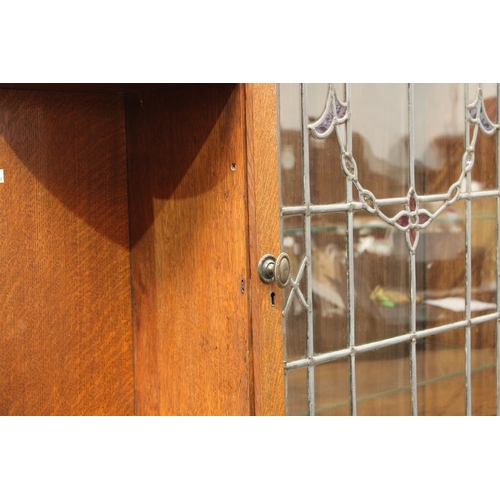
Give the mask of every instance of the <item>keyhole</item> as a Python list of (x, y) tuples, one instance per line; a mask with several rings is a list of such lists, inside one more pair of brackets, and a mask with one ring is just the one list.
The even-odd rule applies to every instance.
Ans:
[(271, 292), (270, 296), (271, 302), (271, 306), (274, 307), (275, 307), (276, 303), (275, 300), (276, 296), (275, 292)]

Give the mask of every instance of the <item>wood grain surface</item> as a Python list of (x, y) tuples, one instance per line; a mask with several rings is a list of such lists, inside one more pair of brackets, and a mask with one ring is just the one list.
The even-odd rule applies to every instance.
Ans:
[(262, 283), (257, 272), (259, 259), (266, 254), (280, 255), (278, 173), (276, 90), (275, 84), (246, 84), (246, 90), (248, 171), (251, 286), (252, 298), (252, 322), (255, 392), (255, 414), (260, 415), (283, 415), (285, 410), (284, 389), (283, 341), (281, 323), (281, 298), (282, 292), (275, 283), (268, 285)]
[(244, 138), (244, 95), (242, 86), (230, 84), (193, 86), (126, 97), (126, 110), (132, 255), (133, 310), (134, 321), (137, 413), (143, 415), (247, 415), (253, 413), (248, 282), (247, 195)]
[(87, 415), (132, 414), (134, 410), (129, 262), (125, 136), (123, 107), (120, 96), (0, 90), (0, 168), (4, 169), (5, 181), (0, 187), (0, 312), (0, 415)]

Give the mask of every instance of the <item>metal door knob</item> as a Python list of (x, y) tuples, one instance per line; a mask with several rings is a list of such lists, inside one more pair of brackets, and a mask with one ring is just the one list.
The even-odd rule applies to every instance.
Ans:
[(288, 254), (282, 252), (277, 258), (270, 254), (264, 255), (260, 260), (258, 266), (258, 273), (260, 278), (263, 283), (269, 284), (275, 281), (279, 288), (283, 288), (287, 285), (290, 279), (291, 271), (291, 263)]

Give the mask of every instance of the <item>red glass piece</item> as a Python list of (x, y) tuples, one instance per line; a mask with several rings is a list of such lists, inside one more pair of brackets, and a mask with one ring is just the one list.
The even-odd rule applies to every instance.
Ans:
[(416, 209), (416, 200), (413, 194), (410, 196), (409, 205), (410, 211), (414, 212)]
[(424, 214), (419, 214), (418, 219), (419, 224), (423, 224), (429, 220), (431, 218), (428, 215)]
[(409, 219), (407, 215), (402, 215), (397, 221), (398, 224), (403, 227), (407, 227), (409, 223)]
[(416, 230), (414, 229), (410, 229), (409, 232), (409, 236), (410, 242), (413, 248), (416, 237)]

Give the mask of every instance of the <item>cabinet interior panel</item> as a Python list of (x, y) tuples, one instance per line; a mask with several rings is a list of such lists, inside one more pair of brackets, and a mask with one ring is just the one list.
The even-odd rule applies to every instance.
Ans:
[(129, 182), (136, 379), (137, 414), (213, 415), (252, 413), (251, 355), (249, 335), (250, 324), (248, 286), (246, 173), (244, 139), (244, 103), (242, 87), (230, 84), (193, 86), (140, 95), (129, 95), (125, 99), (129, 169)]
[(134, 414), (134, 385), (131, 322), (130, 272), (125, 127), (122, 97), (117, 95), (68, 93), (16, 90), (0, 90), (0, 167), (4, 172), (4, 183), (0, 184), (0, 308), (3, 317), (0, 326), (0, 414), (25, 415), (83, 415)]

